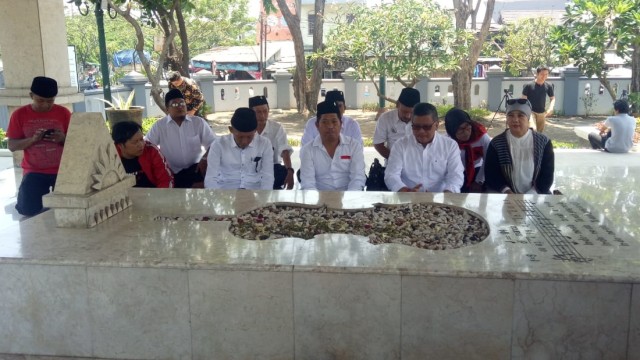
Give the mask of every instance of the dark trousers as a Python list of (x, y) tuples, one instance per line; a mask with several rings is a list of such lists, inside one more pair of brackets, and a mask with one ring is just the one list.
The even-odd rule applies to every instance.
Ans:
[(275, 190), (279, 190), (283, 189), (286, 178), (288, 174), (288, 170), (287, 169), (284, 165), (280, 164), (274, 164), (274, 182), (273, 189)]
[(42, 196), (47, 194), (50, 192), (50, 188), (54, 188), (57, 176), (56, 174), (29, 173), (24, 176), (20, 185), (17, 199), (16, 210), (21, 214), (27, 216), (35, 216), (43, 210)]
[(175, 188), (192, 188), (194, 183), (203, 182), (205, 177), (197, 171), (197, 163), (189, 167), (180, 171), (174, 175), (174, 184)]
[(608, 131), (606, 135), (604, 136), (601, 135), (597, 133), (591, 133), (588, 135), (588, 139), (593, 149), (605, 149), (605, 145), (607, 140), (611, 137), (611, 131)]

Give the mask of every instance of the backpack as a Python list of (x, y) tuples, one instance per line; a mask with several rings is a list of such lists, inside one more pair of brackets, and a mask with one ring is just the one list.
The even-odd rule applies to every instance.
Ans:
[(380, 163), (377, 158), (375, 158), (370, 168), (369, 174), (365, 184), (366, 186), (366, 191), (389, 191), (386, 185), (384, 180), (385, 172), (385, 168)]

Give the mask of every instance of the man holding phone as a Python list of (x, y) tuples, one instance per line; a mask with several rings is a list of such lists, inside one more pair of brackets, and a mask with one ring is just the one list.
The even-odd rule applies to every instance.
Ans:
[(18, 108), (12, 113), (7, 131), (8, 147), (10, 151), (24, 150), (24, 156), (21, 166), (23, 170), (23, 178), (19, 188), (16, 209), (20, 214), (27, 216), (35, 216), (43, 210), (42, 196), (50, 192), (55, 184), (71, 115), (70, 111), (65, 107), (54, 104), (55, 98), (58, 92), (57, 82), (53, 79), (42, 76), (33, 78), (30, 94), (33, 103)]

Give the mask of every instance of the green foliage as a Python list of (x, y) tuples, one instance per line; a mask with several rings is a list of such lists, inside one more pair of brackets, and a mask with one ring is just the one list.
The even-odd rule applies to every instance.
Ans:
[(379, 103), (377, 102), (364, 102), (362, 106), (362, 111), (366, 111), (377, 112), (379, 109)]
[(454, 107), (453, 105), (443, 104), (441, 105), (436, 105), (436, 107), (438, 115), (439, 118), (444, 119), (445, 114)]
[(550, 32), (552, 28), (551, 18), (527, 18), (507, 25), (500, 30), (491, 43), (495, 50), (493, 55), (500, 57), (505, 61), (504, 69), (510, 73), (518, 76), (524, 74), (535, 74), (535, 68), (541, 65), (554, 66), (560, 65), (558, 57), (554, 52), (553, 45), (549, 42)]
[(142, 124), (143, 133), (146, 134), (147, 134), (151, 127), (159, 118), (155, 117), (148, 117), (143, 119)]
[(300, 146), (301, 144), (301, 140), (299, 139), (289, 137), (288, 140), (288, 144), (293, 147)]
[(8, 147), (6, 135), (6, 131), (5, 133), (4, 129), (0, 128), (0, 149), (7, 149)]
[(400, 81), (407, 85), (415, 84), (419, 76), (427, 76), (434, 70), (448, 70), (455, 69), (460, 58), (468, 48), (467, 43), (470, 39), (470, 34), (455, 29), (451, 13), (443, 9), (437, 4), (429, 0), (399, 0), (392, 2), (387, 2), (375, 7), (370, 7), (360, 4), (355, 4), (345, 12), (353, 15), (353, 22), (337, 21), (337, 26), (329, 33), (325, 50), (316, 55), (332, 63), (349, 57), (357, 64), (356, 71), (361, 79), (372, 79), (382, 74)]
[(247, 17), (248, 0), (201, 0), (194, 3), (195, 9), (194, 14), (187, 19), (189, 46), (192, 56), (206, 51), (213, 47), (219, 46), (251, 45), (255, 44), (255, 25), (256, 19)]
[(640, 112), (640, 92), (636, 92), (628, 95), (628, 99), (630, 106), (631, 104), (631, 109), (633, 113), (637, 113)]
[(135, 91), (131, 91), (128, 97), (125, 99), (118, 93), (112, 98), (113, 102), (110, 102), (104, 99), (96, 98), (95, 100), (101, 101), (105, 103), (115, 110), (126, 110), (130, 109), (135, 95)]
[(570, 142), (566, 142), (554, 140), (552, 142), (554, 149), (576, 149), (580, 148), (579, 144), (574, 143)]
[(366, 147), (372, 147), (374, 146), (372, 138), (366, 137), (367, 138), (363, 138), (363, 146)]
[(562, 61), (574, 63), (587, 77), (596, 76), (608, 90), (614, 100), (615, 96), (606, 77), (606, 64), (604, 58), (605, 53), (609, 48), (614, 49), (622, 56), (634, 43), (638, 44), (637, 30), (640, 25), (640, 0), (573, 0), (566, 8), (566, 12), (563, 24), (553, 28), (550, 39), (556, 48)]
[(484, 108), (473, 108), (468, 111), (467, 111), (472, 119), (477, 121), (482, 120), (486, 117), (492, 114), (492, 112)]

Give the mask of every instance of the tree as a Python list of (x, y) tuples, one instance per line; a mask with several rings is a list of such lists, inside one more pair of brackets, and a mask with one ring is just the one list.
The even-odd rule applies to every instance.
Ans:
[[(300, 23), (300, 14), (298, 8), (294, 14), (288, 6), (287, 0), (276, 0), (276, 3), (286, 22), (293, 39), (296, 63), (293, 78), (294, 95), (296, 99), (298, 113), (304, 113), (308, 110), (315, 113), (318, 94), (322, 78), (323, 68), (323, 61), (320, 59), (313, 60), (311, 70), (311, 78), (307, 78), (307, 60), (304, 53), (304, 46)], [(314, 10), (315, 18), (313, 36), (313, 45), (312, 50), (314, 53), (320, 50), (322, 46), (323, 37), (324, 17), (325, 0), (315, 0), (314, 5)], [(271, 0), (263, 0), (263, 7), (268, 14), (276, 9)]]
[(395, 103), (396, 99), (392, 99), (381, 93), (375, 78), (381, 74), (393, 78), (407, 87), (413, 87), (421, 76), (426, 76), (434, 70), (452, 70), (455, 66), (461, 55), (460, 39), (464, 40), (464, 33), (456, 31), (450, 15), (437, 4), (427, 0), (398, 0), (391, 3), (385, 3), (373, 8), (362, 5), (356, 5), (348, 12), (353, 15), (346, 21), (339, 22), (330, 35), (326, 48), (319, 56), (331, 63), (349, 57), (356, 63), (356, 70), (360, 78), (371, 80), (377, 89), (378, 96)]
[(175, 38), (179, 32), (183, 32), (182, 56), (187, 58), (186, 69), (184, 61), (173, 61), (182, 66), (183, 74), (188, 75), (188, 41), (186, 35), (186, 28), (182, 25), (178, 26), (176, 18), (176, 13), (181, 12), (182, 0), (138, 0), (140, 6), (144, 6), (137, 10), (142, 10), (142, 16), (137, 18), (132, 15), (132, 1), (118, 0), (119, 2), (126, 1), (123, 8), (118, 7), (112, 0), (108, 0), (110, 6), (132, 26), (135, 30), (136, 43), (135, 48), (140, 58), (147, 77), (152, 85), (151, 90), (151, 94), (155, 102), (162, 110), (166, 112), (166, 108), (162, 96), (162, 89), (159, 82), (162, 77), (162, 66), (158, 66), (154, 72), (151, 66), (150, 61), (146, 59), (143, 52), (145, 45), (145, 36), (139, 21), (151, 25), (160, 23), (162, 29), (164, 34), (164, 39), (158, 60), (158, 64), (164, 64), (168, 58), (170, 49), (175, 53), (179, 51), (174, 42)]
[(536, 67), (541, 65), (554, 66), (559, 65), (559, 60), (549, 39), (552, 26), (551, 19), (547, 18), (527, 18), (511, 24), (506, 25), (491, 41), (492, 46), (497, 49), (495, 55), (505, 60), (505, 70), (514, 75), (520, 75), (525, 72), (534, 76)]
[[(624, 56), (628, 54), (630, 48), (636, 51), (638, 44), (637, 29), (640, 25), (640, 16), (638, 12), (639, 0), (574, 0), (566, 8), (566, 13), (562, 25), (554, 27), (551, 36), (551, 40), (557, 48), (562, 60), (571, 61), (588, 77), (595, 76), (607, 90), (613, 100), (617, 97), (607, 77), (607, 69), (605, 61), (605, 54), (609, 49), (616, 50), (618, 54)], [(638, 64), (636, 59), (636, 71), (633, 82), (638, 86)]]
[(255, 30), (255, 19), (247, 17), (247, 0), (200, 0), (193, 3), (195, 7), (193, 13), (186, 18), (189, 28), (188, 38), (190, 53), (195, 54), (202, 53), (216, 46), (224, 46), (251, 45), (255, 44), (255, 37), (249, 35)]
[(470, 19), (471, 22), (469, 30), (474, 34), (473, 40), (466, 43), (467, 45), (467, 56), (463, 56), (458, 63), (458, 68), (453, 74), (451, 78), (453, 86), (454, 102), (454, 106), (464, 109), (471, 109), (471, 82), (475, 66), (483, 46), (484, 42), (487, 37), (494, 9), (495, 0), (487, 0), (486, 4), (485, 13), (480, 30), (476, 30), (476, 18), (478, 13), (481, 0), (476, 0), (475, 7), (472, 0), (453, 0), (455, 16), (455, 21), (456, 29), (463, 31), (467, 29), (467, 24)]

